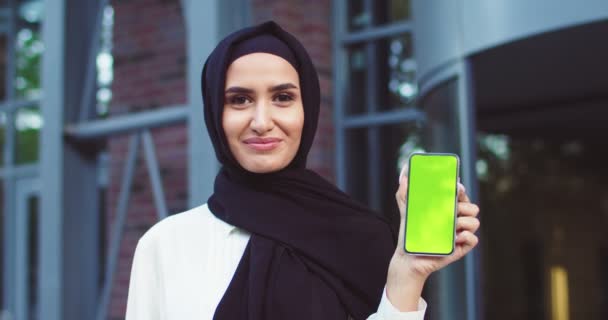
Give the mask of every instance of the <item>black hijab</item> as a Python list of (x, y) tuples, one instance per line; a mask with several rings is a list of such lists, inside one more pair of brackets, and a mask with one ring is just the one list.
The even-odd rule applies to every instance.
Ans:
[[(224, 320), (243, 319), (255, 320), (268, 319), (346, 319), (349, 315), (356, 319), (365, 319), (377, 309), (386, 280), (388, 266), (395, 247), (395, 237), (388, 223), (314, 172), (306, 169), (306, 158), (313, 141), (317, 125), (320, 103), (320, 92), (317, 74), (312, 62), (304, 48), (296, 39), (273, 22), (266, 22), (231, 34), (221, 41), (207, 59), (202, 74), (202, 85), (205, 121), (218, 159), (222, 167), (215, 180), (214, 193), (208, 200), (209, 208), (219, 219), (250, 232), (251, 237), (230, 284), (215, 312), (214, 319)], [(252, 173), (242, 168), (230, 152), (222, 126), (226, 69), (237, 57), (253, 52), (267, 52), (284, 58), (297, 69), (305, 118), (300, 147), (293, 161), (285, 168), (279, 171), (263, 174)]]

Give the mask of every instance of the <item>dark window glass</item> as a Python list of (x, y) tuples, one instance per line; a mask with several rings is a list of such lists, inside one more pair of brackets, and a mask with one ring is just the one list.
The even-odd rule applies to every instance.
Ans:
[[(411, 17), (410, 0), (388, 0), (382, 1), (366, 0), (348, 0), (347, 2), (348, 20), (348, 31), (354, 32), (373, 26), (379, 26), (392, 23), (409, 20)], [(370, 9), (366, 10), (366, 2), (367, 2)]]
[(369, 26), (371, 21), (371, 16), (369, 12), (365, 11), (364, 4), (364, 0), (347, 0), (348, 20), (348, 31), (355, 31), (363, 29)]
[(381, 202), (381, 212), (392, 218), (397, 217), (399, 212), (395, 198), (395, 194), (399, 186), (398, 181), (399, 176), (402, 166), (406, 164), (411, 153), (422, 150), (422, 141), (420, 138), (421, 128), (414, 124), (398, 124), (394, 125), (380, 126), (380, 142), (377, 146), (380, 154), (380, 173), (378, 186), (380, 186)]
[(42, 125), (42, 117), (39, 108), (33, 106), (31, 107), (24, 107), (17, 110), (15, 117), (16, 140), (15, 149), (15, 164), (21, 164), (32, 163), (38, 161), (39, 153), (39, 136)]
[(373, 1), (374, 5), (374, 21), (376, 25), (388, 24), (401, 21), (411, 19), (410, 0), (386, 0), (384, 1)]
[(426, 121), (423, 136), (423, 146), (430, 152), (445, 152), (460, 153), (460, 142), (458, 132), (459, 127), (458, 122), (458, 82), (455, 77), (438, 85), (430, 92), (426, 96), (421, 99), (420, 104), (426, 116)]
[(369, 165), (368, 159), (369, 149), (367, 137), (367, 128), (359, 128), (355, 129), (350, 129), (346, 130), (346, 161), (347, 167), (346, 172), (348, 173), (346, 177), (346, 189), (348, 193), (358, 200), (364, 203), (368, 203), (368, 188), (367, 188), (369, 181), (368, 171)]
[(368, 95), (367, 85), (368, 69), (368, 62), (365, 45), (358, 45), (349, 48), (348, 55), (348, 62), (347, 85), (344, 89), (344, 101), (346, 114), (359, 114), (365, 112), (368, 104), (366, 103)]
[(608, 298), (608, 284), (606, 276), (606, 258), (608, 219), (608, 171), (604, 157), (605, 141), (592, 138), (559, 138), (547, 136), (522, 136), (480, 133), (478, 137), (478, 157), (476, 168), (480, 183), (480, 201), (482, 225), (480, 232), (481, 246), (482, 280), (486, 319), (590, 319), (606, 319), (606, 302)]
[(29, 302), (29, 319), (37, 319), (38, 309), (38, 302), (37, 298), (38, 288), (38, 268), (39, 264), (38, 253), (39, 253), (38, 246), (38, 232), (39, 228), (38, 219), (38, 196), (32, 196), (28, 198), (28, 209), (29, 221), (28, 240), (29, 244), (28, 253), (28, 264), (29, 272), (28, 276), (29, 296), (28, 298)]
[[(410, 154), (421, 149), (420, 129), (414, 124), (384, 125), (377, 128), (363, 128), (347, 130), (347, 192), (355, 198), (371, 207), (373, 198), (379, 199), (379, 206), (373, 209), (386, 216), (394, 222), (394, 226), (398, 227), (398, 210), (395, 198), (395, 193), (398, 187), (398, 179), (401, 167), (407, 160)], [(370, 130), (377, 130), (377, 135), (370, 134)], [(372, 157), (377, 159), (378, 163), (373, 163)], [(377, 170), (376, 174), (372, 174), (371, 170)]]

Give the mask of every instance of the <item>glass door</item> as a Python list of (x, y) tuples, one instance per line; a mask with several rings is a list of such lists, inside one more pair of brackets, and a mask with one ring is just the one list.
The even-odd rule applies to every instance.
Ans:
[[(467, 189), (467, 193), (473, 202), (477, 202), (477, 179), (473, 165), (476, 161), (476, 156), (473, 149), (475, 121), (472, 116), (473, 112), (469, 88), (470, 84), (468, 65), (468, 61), (461, 61), (445, 68), (421, 85), (419, 104), (425, 116), (425, 120), (419, 134), (419, 144), (422, 150), (428, 152), (446, 152), (459, 154), (460, 160), (460, 179)], [(427, 310), (427, 318), (432, 320), (436, 319), (465, 320), (478, 319), (478, 311), (479, 299), (477, 277), (477, 268), (479, 247), (470, 253), (463, 259), (433, 274), (429, 279), (423, 295), (434, 308)]]

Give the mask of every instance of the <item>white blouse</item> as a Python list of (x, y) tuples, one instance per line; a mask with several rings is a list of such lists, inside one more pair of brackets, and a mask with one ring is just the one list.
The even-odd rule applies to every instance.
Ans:
[[(212, 319), (216, 308), (231, 280), (250, 237), (248, 232), (226, 223), (213, 215), (205, 204), (181, 213), (167, 217), (153, 226), (140, 238), (135, 251), (131, 272), (126, 315), (126, 320), (162, 320)], [(427, 303), (421, 298), (416, 312), (400, 312), (389, 302), (385, 289), (377, 313), (371, 315), (367, 320), (423, 320)]]

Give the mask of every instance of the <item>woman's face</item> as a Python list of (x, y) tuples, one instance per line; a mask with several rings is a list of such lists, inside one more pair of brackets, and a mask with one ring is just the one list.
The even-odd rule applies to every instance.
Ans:
[(292, 65), (281, 57), (266, 53), (252, 53), (238, 58), (229, 66), (226, 76), (224, 108), (222, 120), (223, 129), (231, 152), (242, 167), (250, 172), (261, 173), (273, 172), (285, 168), (294, 158), (299, 148), (304, 121), (304, 114), (298, 74)]

